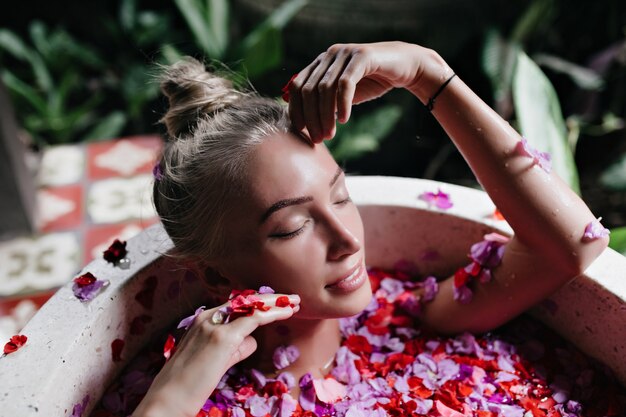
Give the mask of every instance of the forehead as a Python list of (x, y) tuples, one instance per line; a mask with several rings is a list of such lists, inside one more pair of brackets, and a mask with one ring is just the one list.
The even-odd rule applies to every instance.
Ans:
[(270, 136), (257, 146), (251, 159), (249, 168), (250, 190), (253, 203), (260, 208), (266, 208), (281, 199), (299, 197), (310, 194), (317, 187), (327, 188), (329, 183), (337, 169), (337, 165), (324, 144), (312, 146), (291, 134), (287, 133)]

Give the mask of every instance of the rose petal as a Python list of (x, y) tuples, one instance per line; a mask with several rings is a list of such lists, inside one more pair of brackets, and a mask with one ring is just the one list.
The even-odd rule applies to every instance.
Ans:
[(4, 354), (9, 354), (15, 352), (25, 344), (27, 340), (27, 336), (18, 334), (11, 337), (9, 341), (5, 344), (4, 349)]
[(314, 379), (313, 383), (315, 390), (316, 395), (319, 400), (325, 403), (331, 404), (336, 402), (346, 396), (346, 386), (331, 378), (327, 378), (323, 379)]
[(604, 228), (600, 222), (603, 217), (599, 217), (599, 218), (590, 222), (586, 227), (583, 236), (583, 241), (589, 241), (604, 237), (610, 235), (610, 230)]
[(433, 205), (442, 210), (446, 210), (452, 207), (453, 203), (451, 202), (450, 195), (438, 189), (437, 193), (429, 192), (423, 192), (418, 198), (426, 202), (429, 206)]
[(198, 308), (197, 308), (194, 314), (181, 320), (177, 327), (177, 329), (179, 329), (183, 327), (184, 327), (186, 331), (193, 323), (195, 319), (201, 312), (205, 310), (206, 306), (202, 306)]

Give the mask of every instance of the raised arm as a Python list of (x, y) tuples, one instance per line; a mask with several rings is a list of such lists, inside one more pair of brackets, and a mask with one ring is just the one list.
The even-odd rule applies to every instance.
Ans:
[[(513, 228), (515, 235), (507, 245), (501, 264), (493, 270), (493, 281), (478, 286), (471, 302), (464, 305), (453, 300), (453, 283), (451, 278), (440, 284), (440, 293), (424, 310), (424, 322), (434, 328), (447, 334), (465, 330), (485, 331), (505, 322), (552, 293), (567, 281), (583, 272), (608, 244), (607, 236), (587, 241), (582, 239), (586, 226), (595, 219), (586, 205), (555, 173), (544, 170), (522, 148), (520, 135), (456, 76), (437, 96), (432, 112), (465, 158), (480, 183)], [(419, 46), (398, 42), (360, 45), (336, 45), (320, 56), (293, 80), (290, 90), (290, 113), (296, 129), (307, 128), (313, 142), (319, 142), (334, 135), (335, 109), (341, 123), (349, 118), (351, 104), (372, 99), (395, 87), (406, 88), (425, 104), (453, 74), (452, 70), (436, 52)]]

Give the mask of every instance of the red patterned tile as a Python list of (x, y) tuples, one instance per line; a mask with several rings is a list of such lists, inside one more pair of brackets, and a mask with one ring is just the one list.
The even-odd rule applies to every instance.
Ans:
[(94, 180), (115, 177), (124, 177), (136, 175), (142, 173), (151, 173), (156, 158), (162, 147), (163, 143), (161, 137), (156, 136), (135, 136), (111, 141), (91, 143), (87, 145), (88, 164), (88, 178)]
[(83, 189), (81, 185), (67, 185), (69, 186), (53, 187), (39, 189), (37, 193), (38, 201), (38, 229), (42, 232), (47, 232), (74, 229), (80, 226), (83, 221)]

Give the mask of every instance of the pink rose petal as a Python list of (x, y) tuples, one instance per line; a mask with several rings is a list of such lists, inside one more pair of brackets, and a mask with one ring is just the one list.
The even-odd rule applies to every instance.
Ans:
[(610, 234), (610, 231), (602, 226), (601, 221), (602, 217), (597, 218), (599, 219), (594, 220), (587, 225), (584, 232), (583, 240), (588, 241), (593, 240), (607, 236)]
[(438, 189), (437, 193), (429, 192), (423, 192), (418, 198), (424, 201), (430, 206), (434, 205), (436, 207), (443, 210), (447, 210), (453, 206), (453, 203), (451, 202), (450, 195)]
[(332, 378), (327, 378), (325, 379), (314, 379), (313, 383), (317, 397), (321, 401), (328, 404), (331, 404), (345, 397), (347, 392), (346, 386), (340, 383), (336, 380)]

